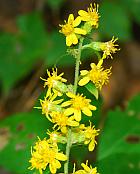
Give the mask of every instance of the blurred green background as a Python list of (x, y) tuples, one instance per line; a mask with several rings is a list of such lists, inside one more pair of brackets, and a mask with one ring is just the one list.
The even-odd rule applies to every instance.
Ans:
[[(74, 73), (74, 59), (67, 54), (65, 43), (65, 37), (59, 33), (59, 24), (63, 23), (64, 19), (67, 19), (69, 13), (73, 13), (76, 17), (78, 9), (87, 9), (90, 3), (99, 3), (99, 10), (100, 16), (99, 29), (94, 31), (92, 38), (96, 40), (105, 41), (111, 40), (112, 36), (118, 37), (121, 50), (115, 55), (113, 60), (108, 59), (105, 63), (105, 67), (113, 66), (113, 73), (110, 80), (110, 84), (104, 87), (101, 93), (102, 99), (95, 102), (98, 108), (92, 121), (102, 130), (98, 139), (98, 145), (93, 153), (88, 153), (86, 147), (78, 147), (72, 148), (73, 155), (71, 157), (71, 161), (76, 163), (79, 168), (79, 163), (87, 158), (91, 164), (98, 167), (99, 173), (106, 174), (122, 174), (127, 173), (140, 174), (140, 0), (104, 0), (100, 1), (82, 0), (23, 0), (1, 0), (0, 3), (0, 97), (0, 174), (17, 174), (34, 173), (27, 169), (30, 165), (28, 161), (30, 157), (30, 148), (37, 139), (37, 135), (43, 138), (47, 129), (52, 127), (45, 117), (40, 114), (42, 113), (32, 107), (38, 105), (37, 101), (43, 90), (43, 83), (39, 77), (46, 77), (46, 68), (51, 69), (55, 64), (59, 68), (59, 72), (64, 71), (69, 83), (73, 81)], [(95, 55), (89, 51), (82, 54), (82, 62), (81, 69), (89, 68), (89, 64), (93, 61)], [(87, 93), (90, 99), (94, 97)], [(84, 152), (81, 154), (81, 149)]]

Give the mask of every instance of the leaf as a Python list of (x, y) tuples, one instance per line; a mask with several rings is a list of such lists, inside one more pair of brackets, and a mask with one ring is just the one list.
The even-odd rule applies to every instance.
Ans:
[(2, 84), (3, 90), (5, 95), (8, 94), (9, 90), (14, 87), (15, 83), (17, 83), (19, 79), (20, 79), (26, 76), (31, 70), (38, 60), (39, 59), (43, 56), (46, 51), (46, 46), (48, 41), (47, 39), (47, 35), (44, 28), (40, 15), (36, 13), (32, 13), (27, 15), (19, 16), (17, 20), (17, 25), (19, 29), (19, 32), (15, 34), (1, 33), (0, 38), (0, 58), (1, 56), (0, 63), (0, 79), (2, 80)]
[(106, 174), (126, 174), (124, 173), (131, 174), (136, 174), (140, 173), (139, 162), (140, 157), (140, 153), (132, 154), (131, 155), (126, 153), (121, 153), (109, 156), (109, 157), (104, 159), (99, 162), (97, 168), (98, 168), (98, 172)]
[(131, 23), (128, 16), (126, 11), (121, 5), (121, 3), (107, 1), (103, 1), (100, 7), (99, 11), (101, 18), (100, 16), (99, 27), (99, 31), (102, 36), (106, 37), (110, 37), (114, 36), (119, 38), (119, 40), (126, 41), (130, 39), (131, 39)]
[(139, 23), (140, 23), (140, 1), (138, 0), (122, 0), (124, 1), (120, 0), (119, 0), (124, 9), (126, 9), (128, 12), (127, 13), (133, 16), (135, 20)]
[[(112, 111), (108, 113), (107, 122), (106, 120), (105, 126), (102, 132), (100, 139), (99, 147), (98, 152), (98, 161), (102, 160), (110, 156), (111, 155), (118, 153), (126, 153), (129, 155), (136, 153), (140, 153), (140, 148), (139, 150), (140, 144), (140, 121), (139, 116), (140, 112), (140, 108), (137, 110), (135, 110), (135, 114), (130, 116), (127, 108), (125, 112), (118, 110)], [(140, 95), (139, 95), (131, 101), (131, 105), (134, 104), (138, 105), (139, 102), (140, 104)], [(129, 107), (130, 109), (130, 104)]]
[(89, 83), (85, 85), (85, 87), (90, 93), (94, 95), (97, 100), (98, 100), (99, 93), (98, 90), (92, 82), (89, 82)]
[(48, 135), (46, 133), (47, 129), (48, 129), (52, 127), (52, 125), (45, 117), (40, 114), (40, 111), (36, 110), (29, 113), (21, 113), (11, 116), (0, 122), (0, 138), (2, 134), (2, 133), (8, 137), (8, 142), (5, 147), (1, 150), (0, 151), (0, 166), (1, 166), (14, 173), (20, 174), (25, 173), (33, 173), (33, 171), (31, 171), (27, 168), (30, 166), (29, 160), (31, 156), (31, 146), (33, 146), (37, 140), (37, 136), (38, 136), (42, 139)]

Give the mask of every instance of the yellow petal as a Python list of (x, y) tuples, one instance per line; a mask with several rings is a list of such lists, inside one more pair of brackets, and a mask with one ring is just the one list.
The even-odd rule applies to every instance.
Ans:
[(88, 74), (88, 71), (86, 70), (81, 70), (80, 73), (83, 77), (84, 76)]
[(51, 173), (55, 174), (57, 169), (56, 168), (55, 164), (54, 163), (50, 163), (49, 166)]
[(91, 79), (87, 76), (84, 77), (80, 80), (78, 84), (81, 86), (83, 86), (87, 84), (90, 80)]
[(56, 161), (54, 162), (57, 169), (61, 168), (61, 164), (58, 160), (54, 160)]
[(97, 109), (96, 106), (90, 105), (89, 104), (89, 108), (92, 110), (96, 110)]
[(81, 111), (80, 110), (76, 110), (75, 108), (74, 114), (75, 120), (79, 122), (81, 119)]
[(66, 93), (66, 95), (70, 98), (75, 98), (75, 94), (74, 94), (70, 92)]
[(65, 101), (67, 102), (63, 102), (61, 105), (62, 107), (66, 107), (70, 105), (71, 105), (71, 101)]
[(80, 165), (83, 167), (85, 171), (89, 173), (90, 172), (90, 168), (86, 165), (83, 163)]
[(74, 45), (76, 45), (78, 43), (78, 39), (76, 35), (76, 33), (75, 35), (74, 33), (70, 35), (71, 40)]
[(73, 26), (76, 27), (81, 23), (81, 17), (79, 15), (73, 22)]
[(72, 41), (70, 35), (66, 36), (66, 44), (67, 46), (71, 46), (72, 45)]
[(64, 112), (65, 115), (68, 116), (73, 114), (74, 113), (74, 109), (72, 108), (67, 108)]
[(74, 20), (74, 15), (72, 14), (70, 14), (68, 18), (68, 23), (75, 21)]
[(57, 161), (58, 160), (65, 161), (67, 160), (67, 156), (62, 153), (57, 153), (56, 156)]
[(92, 112), (91, 111), (88, 107), (84, 107), (83, 109), (82, 107), (82, 111), (85, 115), (89, 116), (92, 116)]
[(88, 151), (93, 151), (95, 147), (95, 140), (92, 140), (89, 144), (88, 149), (90, 150)]
[(79, 123), (75, 121), (69, 120), (68, 121), (68, 125), (71, 126), (79, 126)]
[(83, 16), (88, 16), (88, 13), (87, 12), (83, 10), (79, 10), (78, 13), (80, 16), (85, 17)]
[(84, 29), (78, 28), (74, 28), (74, 33), (79, 34), (86, 35), (87, 33)]

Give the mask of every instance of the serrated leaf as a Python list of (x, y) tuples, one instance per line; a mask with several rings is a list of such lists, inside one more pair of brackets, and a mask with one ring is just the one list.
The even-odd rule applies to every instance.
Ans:
[(99, 91), (98, 90), (92, 82), (90, 82), (86, 84), (85, 87), (90, 93), (94, 95), (97, 100), (98, 100), (99, 95)]

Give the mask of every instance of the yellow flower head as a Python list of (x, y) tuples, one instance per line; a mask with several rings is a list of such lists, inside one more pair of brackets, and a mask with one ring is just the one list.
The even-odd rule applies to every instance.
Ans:
[(88, 143), (88, 147), (89, 151), (93, 151), (95, 147), (95, 146), (97, 143), (95, 139), (95, 137), (99, 135), (99, 128), (97, 131), (94, 127), (96, 126), (92, 126), (90, 121), (90, 126), (87, 127), (83, 124), (80, 125), (81, 132), (85, 137), (84, 145), (85, 143), (87, 145)]
[(91, 63), (91, 69), (90, 71), (84, 70), (80, 71), (82, 77), (78, 84), (81, 86), (87, 85), (86, 84), (90, 81), (91, 81), (95, 84), (96, 88), (100, 89), (101, 90), (103, 85), (108, 83), (109, 81), (109, 77), (111, 74), (111, 67), (108, 69), (103, 70), (105, 69), (102, 67), (103, 59), (102, 59), (98, 62), (97, 66), (95, 63)]
[(35, 168), (39, 170), (40, 174), (44, 173), (41, 171), (45, 170), (48, 165), (49, 165), (50, 170), (52, 174), (55, 174), (57, 170), (57, 169), (61, 168), (61, 164), (58, 160), (63, 161), (67, 160), (67, 158), (65, 154), (59, 152), (57, 144), (53, 145), (54, 144), (49, 144), (49, 143), (46, 139), (42, 140), (39, 139), (38, 141), (31, 151), (31, 154), (32, 156), (29, 162), (31, 163), (31, 167), (28, 168), (31, 169), (31, 170)]
[(90, 4), (90, 7), (86, 10), (88, 11), (81, 10), (80, 9), (78, 13), (80, 16), (82, 21), (84, 21), (88, 22), (91, 26), (95, 26), (97, 29), (98, 25), (99, 18), (98, 9), (98, 5), (94, 4), (94, 8), (93, 9), (92, 4)]
[(51, 70), (53, 70), (51, 74), (50, 71), (47, 70), (48, 78), (46, 79), (41, 78), (44, 82), (45, 80), (44, 87), (46, 87), (47, 85), (48, 88), (46, 96), (47, 98), (50, 94), (51, 96), (51, 90), (54, 88), (53, 92), (56, 92), (58, 95), (62, 92), (60, 91), (54, 90), (57, 89), (58, 82), (63, 82), (61, 83), (68, 81), (66, 79), (62, 78), (62, 77), (64, 73), (62, 73), (59, 75), (57, 75), (57, 67), (54, 71), (54, 69)]
[(96, 167), (94, 168), (93, 169), (91, 165), (89, 168), (88, 163), (88, 161), (86, 161), (86, 164), (82, 163), (81, 165), (83, 168), (83, 170), (79, 170), (75, 172), (74, 170), (73, 174), (100, 174), (98, 173), (97, 172), (97, 168)]
[(79, 125), (79, 122), (75, 121), (73, 116), (69, 117), (63, 112), (52, 112), (51, 117), (53, 123), (55, 123), (54, 127), (58, 126), (61, 130), (63, 133), (67, 133), (65, 131), (67, 130), (67, 126), (71, 126), (74, 127)]
[(67, 46), (71, 46), (72, 44), (76, 45), (78, 43), (78, 39), (77, 34), (84, 35), (86, 35), (86, 31), (80, 28), (76, 28), (81, 22), (81, 18), (79, 17), (78, 16), (75, 20), (73, 14), (70, 14), (68, 18), (68, 22), (64, 21), (65, 23), (66, 24), (62, 25), (59, 26), (63, 28), (59, 31), (62, 33), (66, 36), (66, 44)]
[(45, 114), (47, 118), (51, 121), (49, 116), (48, 115), (52, 113), (54, 111), (61, 111), (62, 109), (60, 105), (58, 104), (62, 103), (63, 99), (57, 100), (54, 99), (58, 96), (56, 94), (52, 95), (51, 93), (51, 96), (47, 97), (46, 96), (44, 100), (41, 100), (40, 98), (41, 107), (37, 107), (35, 108), (42, 109), (42, 114)]
[(117, 48), (119, 45), (114, 43), (118, 40), (118, 38), (114, 39), (114, 36), (110, 41), (103, 43), (100, 44), (100, 48), (103, 52), (103, 58), (104, 60), (107, 56), (111, 56), (109, 57), (113, 58), (111, 54), (117, 53), (115, 52), (120, 50), (121, 49)]
[(65, 110), (65, 114), (68, 115), (70, 115), (74, 113), (74, 116), (76, 121), (80, 121), (81, 119), (81, 113), (82, 111), (85, 115), (90, 116), (92, 116), (92, 111), (90, 110), (96, 110), (96, 107), (90, 104), (91, 100), (90, 99), (86, 99), (86, 97), (85, 97), (81, 94), (82, 95), (78, 94), (76, 95), (72, 93), (68, 92), (67, 95), (70, 99), (71, 98), (70, 100), (63, 103), (62, 104), (61, 106), (63, 107), (67, 107), (67, 106), (69, 107)]

